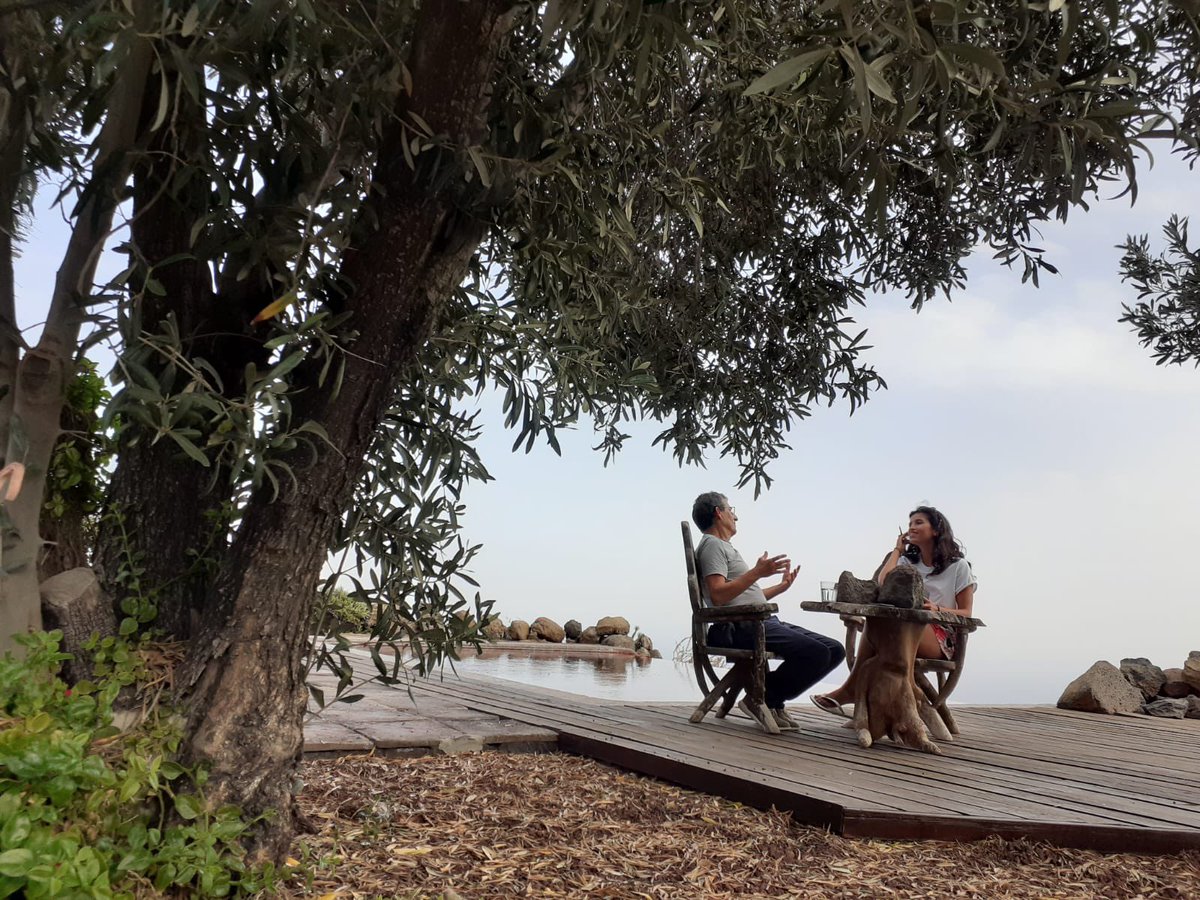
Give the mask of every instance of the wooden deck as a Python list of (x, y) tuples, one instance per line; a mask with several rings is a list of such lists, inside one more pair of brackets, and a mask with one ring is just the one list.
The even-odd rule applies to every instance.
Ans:
[(797, 820), (849, 836), (895, 839), (971, 840), (993, 835), (1110, 851), (1169, 852), (1200, 847), (1200, 721), (1108, 716), (1066, 712), (1050, 707), (954, 707), (963, 734), (938, 757), (900, 749), (887, 742), (864, 751), (836, 717), (796, 705), (802, 731), (770, 737), (739, 713), (694, 725), (686, 721), (694, 705), (604, 701), (499, 680), (448, 675), (444, 680), (420, 681), (413, 685), (418, 708), (452, 703), (558, 732), (560, 749), (761, 808), (774, 807), (792, 812)]

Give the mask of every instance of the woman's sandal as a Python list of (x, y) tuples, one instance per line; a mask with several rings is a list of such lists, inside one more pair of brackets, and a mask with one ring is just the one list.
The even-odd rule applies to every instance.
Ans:
[(821, 694), (812, 694), (809, 698), (817, 708), (833, 715), (845, 718), (849, 718), (848, 714), (842, 705), (827, 695)]

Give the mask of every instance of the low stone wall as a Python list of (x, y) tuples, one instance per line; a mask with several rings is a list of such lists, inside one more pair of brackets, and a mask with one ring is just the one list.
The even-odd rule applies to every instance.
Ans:
[(484, 626), (482, 631), (491, 641), (524, 641), (560, 644), (602, 645), (632, 651), (637, 655), (652, 658), (663, 658), (661, 652), (655, 649), (650, 636), (640, 633), (631, 634), (631, 626), (626, 618), (618, 616), (607, 616), (600, 618), (594, 625), (584, 628), (580, 622), (570, 619), (564, 626), (546, 617), (538, 617), (531, 623), (516, 618), (506, 626), (499, 616), (493, 616)]
[(1145, 658), (1124, 658), (1119, 668), (1106, 661), (1098, 661), (1066, 687), (1057, 704), (1059, 708), (1110, 714), (1139, 712), (1158, 717), (1200, 719), (1200, 651), (1191, 651), (1181, 667), (1162, 669)]

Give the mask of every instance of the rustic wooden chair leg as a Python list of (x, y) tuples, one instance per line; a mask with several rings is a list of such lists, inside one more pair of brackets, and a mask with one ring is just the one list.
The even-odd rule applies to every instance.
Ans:
[(739, 660), (734, 663), (731, 675), (736, 673), (738, 677), (730, 686), (726, 692), (725, 697), (720, 708), (716, 714), (716, 718), (725, 718), (732, 710), (739, 696), (745, 688), (749, 680), (748, 667), (748, 660)]
[[(956, 723), (942, 699), (941, 691), (934, 688), (925, 673), (918, 671), (914, 671), (914, 681), (946, 727), (952, 737), (959, 734)], [(942, 673), (938, 672), (939, 687), (943, 684)]]
[(943, 702), (935, 706), (936, 710), (949, 731), (951, 735), (958, 736), (960, 732), (955, 720), (946, 704)]
[(734, 683), (737, 679), (738, 674), (735, 668), (725, 675), (705, 697), (703, 701), (699, 704), (689, 718), (690, 722), (694, 724), (702, 721), (705, 716), (722, 697), (729, 694), (731, 688), (735, 687)]

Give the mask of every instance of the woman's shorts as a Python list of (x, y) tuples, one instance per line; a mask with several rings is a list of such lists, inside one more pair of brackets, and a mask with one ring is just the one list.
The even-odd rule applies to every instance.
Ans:
[(938, 624), (930, 624), (937, 639), (944, 658), (952, 660), (957, 642), (957, 633)]

